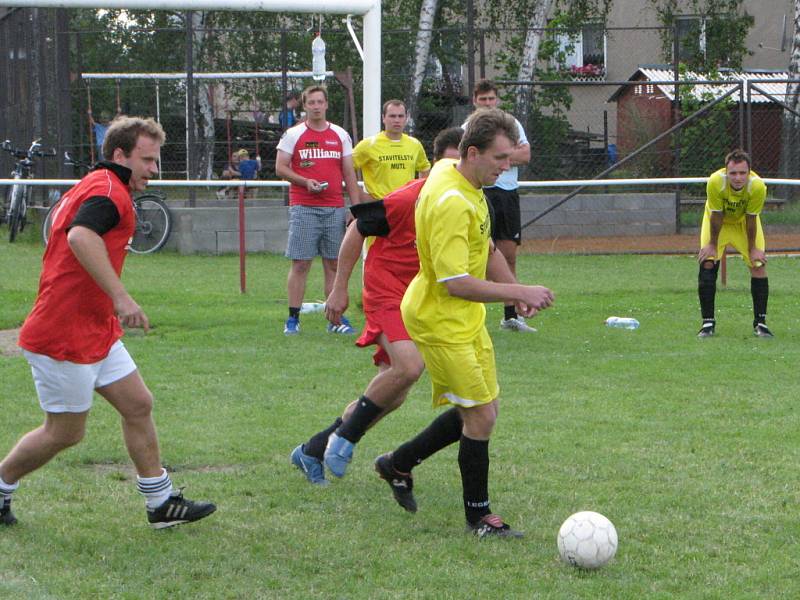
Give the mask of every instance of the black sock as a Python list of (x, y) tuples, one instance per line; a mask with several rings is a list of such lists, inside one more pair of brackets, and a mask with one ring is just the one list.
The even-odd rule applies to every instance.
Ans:
[(359, 442), (374, 419), (378, 417), (383, 409), (374, 403), (368, 398), (362, 395), (358, 400), (355, 409), (349, 418), (337, 429), (336, 433), (340, 436), (355, 444)]
[(754, 318), (754, 327), (759, 323), (766, 324), (767, 307), (769, 292), (768, 278), (751, 278), (751, 293), (753, 302)]
[(716, 261), (712, 269), (705, 268), (704, 264), (700, 264), (700, 271), (698, 277), (698, 293), (701, 310), (701, 315), (704, 322), (714, 322), (716, 283), (717, 275), (720, 263)]
[(290, 305), (289, 310), (289, 317), (299, 319), (300, 311), (300, 307), (291, 307)]
[(460, 441), (458, 460), (462, 481), (463, 495), (466, 520), (473, 524), (489, 513), (488, 477), (489, 465), (488, 440), (475, 440), (462, 435)]
[(319, 432), (310, 438), (303, 446), (303, 452), (308, 455), (318, 459), (323, 461), (324, 451), (327, 445), (328, 438), (342, 423), (342, 418), (337, 418), (329, 427)]
[(400, 473), (409, 473), (411, 469), (438, 451), (459, 440), (463, 424), (462, 420), (457, 408), (453, 407), (440, 415), (424, 430), (415, 437), (397, 448), (393, 454), (393, 464)]
[(516, 318), (517, 316), (516, 310), (514, 305), (506, 305), (508, 306), (504, 306), (504, 318), (507, 320)]

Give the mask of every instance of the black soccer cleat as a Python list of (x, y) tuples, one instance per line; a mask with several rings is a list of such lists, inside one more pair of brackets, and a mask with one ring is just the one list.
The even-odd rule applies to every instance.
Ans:
[(157, 508), (147, 510), (148, 521), (153, 528), (158, 529), (167, 528), (184, 523), (197, 521), (210, 515), (216, 510), (216, 506), (212, 503), (204, 502), (195, 502), (184, 498), (181, 490), (168, 497), (170, 498)]
[(713, 337), (715, 332), (715, 322), (705, 322), (702, 326), (697, 335), (698, 338), (706, 338)]
[(8, 526), (13, 525), (18, 522), (11, 510), (11, 497), (7, 497), (3, 499), (2, 507), (0, 510), (0, 523)]
[(413, 495), (413, 479), (410, 473), (406, 474), (396, 471), (393, 465), (392, 458), (392, 453), (387, 453), (380, 456), (375, 460), (374, 465), (375, 470), (382, 479), (387, 482), (391, 489), (395, 499), (400, 506), (407, 511), (413, 513), (417, 512), (417, 504)]
[(503, 521), (500, 516), (493, 514), (489, 514), (483, 516), (477, 523), (468, 523), (466, 531), (473, 534), (480, 539), (493, 537), (506, 538), (522, 538), (524, 534), (521, 532), (513, 529)]
[(754, 335), (758, 337), (765, 338), (773, 338), (774, 336), (767, 326), (763, 323), (757, 323), (754, 327)]

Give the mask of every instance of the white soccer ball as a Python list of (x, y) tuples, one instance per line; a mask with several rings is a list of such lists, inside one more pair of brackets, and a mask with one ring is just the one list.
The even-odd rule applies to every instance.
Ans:
[(569, 516), (559, 530), (557, 538), (558, 549), (562, 560), (571, 565), (586, 569), (595, 569), (604, 565), (615, 555), (618, 544), (618, 538), (616, 530), (611, 521), (599, 513), (590, 511), (582, 511)]

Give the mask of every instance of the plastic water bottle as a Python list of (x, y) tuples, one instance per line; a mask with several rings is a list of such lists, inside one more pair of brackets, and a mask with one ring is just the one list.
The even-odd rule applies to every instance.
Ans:
[(325, 309), (325, 303), (313, 302), (303, 302), (300, 309), (300, 313), (312, 313), (323, 312)]
[(613, 316), (606, 319), (605, 324), (609, 327), (629, 329), (638, 329), (640, 325), (639, 321), (635, 318), (623, 317), (619, 317)]
[(326, 64), (325, 55), (326, 47), (325, 43), (319, 34), (318, 34), (312, 42), (312, 76), (315, 81), (323, 81), (326, 76)]

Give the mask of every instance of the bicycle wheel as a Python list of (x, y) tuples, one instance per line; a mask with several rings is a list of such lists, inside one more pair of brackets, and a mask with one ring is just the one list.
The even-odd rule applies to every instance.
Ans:
[(136, 254), (146, 254), (158, 251), (166, 242), (171, 232), (172, 222), (171, 213), (161, 197), (154, 195), (144, 195), (135, 199), (137, 220), (135, 233), (129, 249)]
[(23, 191), (21, 186), (17, 185), (12, 185), (10, 207), (8, 213), (9, 241), (11, 244), (15, 241), (17, 234), (21, 229), (21, 220), (25, 216), (21, 213), (24, 201), (22, 197)]
[(42, 228), (41, 233), (44, 245), (47, 246), (48, 241), (51, 233), (52, 227), (52, 223), (56, 208), (58, 204), (57, 202), (50, 206), (42, 222)]
[(27, 212), (30, 189), (28, 186), (24, 186), (23, 191), (21, 197), (21, 207), (18, 213), (20, 215), (19, 222), (19, 227), (18, 231), (22, 232), (27, 224)]

